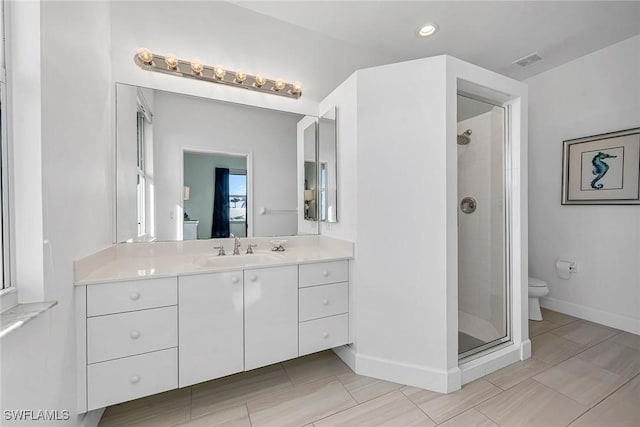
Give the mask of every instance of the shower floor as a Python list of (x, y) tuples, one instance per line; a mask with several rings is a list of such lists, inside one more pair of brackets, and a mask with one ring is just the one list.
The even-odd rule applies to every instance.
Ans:
[(480, 346), (486, 344), (486, 342), (476, 338), (463, 332), (458, 332), (458, 354), (461, 354)]

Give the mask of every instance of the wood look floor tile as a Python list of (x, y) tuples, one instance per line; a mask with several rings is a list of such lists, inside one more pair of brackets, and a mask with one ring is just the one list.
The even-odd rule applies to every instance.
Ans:
[(637, 376), (606, 399), (587, 412), (570, 425), (572, 427), (601, 427), (605, 426), (626, 427), (637, 427), (640, 422), (640, 376)]
[(439, 427), (500, 427), (484, 415), (475, 409), (471, 409), (439, 425)]
[(457, 415), (502, 392), (502, 390), (485, 380), (476, 380), (463, 386), (461, 390), (448, 394), (442, 394), (433, 397), (432, 392), (422, 393), (403, 389), (403, 392), (421, 409), (432, 419), (437, 423), (441, 423)]
[(289, 389), (293, 387), (282, 366), (277, 364), (203, 383), (192, 386), (192, 417), (197, 417), (232, 407), (245, 404), (250, 400), (266, 394), (285, 389)]
[(564, 427), (588, 409), (588, 408), (533, 380), (528, 379), (497, 396), (492, 398), (475, 408), (502, 427)]
[(185, 388), (166, 392), (108, 407), (100, 420), (99, 427), (114, 427), (118, 426), (135, 427), (168, 427), (190, 420), (191, 392), (190, 388)]
[(419, 406), (428, 402), (429, 401), (442, 396), (446, 396), (445, 394), (419, 388), (410, 386), (403, 386), (400, 390), (403, 394), (409, 398), (413, 403)]
[(565, 325), (581, 319), (561, 313), (543, 308), (541, 309), (543, 320), (549, 321), (557, 325)]
[(533, 379), (564, 395), (569, 397), (581, 404), (589, 407), (594, 405), (618, 388), (627, 380), (618, 375), (603, 369), (589, 362), (576, 358), (572, 358), (541, 373), (533, 377)]
[(200, 417), (191, 419), (189, 422), (187, 422), (176, 427), (251, 427), (250, 421), (246, 405), (239, 405)]
[(351, 369), (339, 358), (331, 351), (324, 351), (283, 362), (282, 364), (292, 383), (299, 384), (346, 373), (352, 373)]
[(359, 404), (399, 389), (403, 387), (403, 385), (385, 381), (369, 377), (358, 375), (354, 373), (345, 373), (337, 376), (338, 380), (342, 383), (352, 396)]
[(490, 374), (483, 378), (504, 390), (508, 389), (525, 380), (551, 367), (551, 365), (540, 360), (532, 358), (523, 361), (517, 362)]
[(599, 343), (619, 333), (620, 331), (590, 322), (580, 320), (580, 321), (573, 322), (552, 331), (551, 333), (564, 338), (588, 347)]
[(253, 427), (271, 426), (275, 427), (300, 426), (310, 423), (314, 423), (318, 420), (352, 407), (357, 404), (336, 377), (329, 377), (317, 381), (300, 384), (286, 390), (276, 391), (249, 401), (247, 404), (251, 421)]
[(599, 367), (628, 379), (640, 373), (640, 352), (626, 346), (609, 341), (605, 341), (577, 355), (576, 357), (594, 364)]
[(626, 332), (624, 332), (610, 339), (613, 342), (624, 345), (633, 349), (640, 351), (640, 336)]
[(430, 419), (407, 398), (404, 394), (399, 391), (394, 391), (354, 407), (315, 422), (315, 427), (338, 427), (342, 426), (357, 427), (371, 426), (408, 427), (432, 427), (436, 424)]
[(537, 359), (550, 364), (555, 364), (565, 360), (585, 350), (587, 347), (577, 343), (558, 336), (551, 333), (545, 333), (536, 337), (531, 340), (532, 356)]
[(546, 320), (538, 321), (529, 320), (528, 325), (529, 323), (529, 337), (534, 337), (546, 332), (548, 332), (559, 327), (560, 325), (554, 323)]

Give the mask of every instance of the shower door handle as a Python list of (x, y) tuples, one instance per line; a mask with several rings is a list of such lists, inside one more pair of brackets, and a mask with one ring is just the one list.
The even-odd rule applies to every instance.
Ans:
[(468, 214), (474, 213), (477, 207), (477, 203), (476, 200), (472, 197), (466, 197), (461, 200), (460, 205), (460, 209), (463, 213)]

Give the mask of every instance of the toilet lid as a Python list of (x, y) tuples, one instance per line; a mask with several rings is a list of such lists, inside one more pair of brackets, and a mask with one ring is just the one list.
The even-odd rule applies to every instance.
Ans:
[(547, 283), (539, 279), (529, 277), (528, 280), (528, 285), (531, 287), (543, 287), (547, 286)]

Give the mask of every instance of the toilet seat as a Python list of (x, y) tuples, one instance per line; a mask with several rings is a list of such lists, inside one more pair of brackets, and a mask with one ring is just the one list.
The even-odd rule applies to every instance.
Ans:
[(539, 279), (538, 279), (530, 277), (528, 279), (528, 283), (529, 287), (546, 287), (547, 285), (547, 283)]

